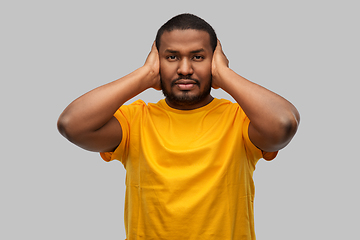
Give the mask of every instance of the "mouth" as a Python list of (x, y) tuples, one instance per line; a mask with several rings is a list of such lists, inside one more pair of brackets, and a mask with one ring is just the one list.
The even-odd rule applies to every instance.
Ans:
[(176, 86), (179, 90), (182, 90), (187, 91), (192, 89), (196, 86), (199, 86), (199, 81), (192, 79), (181, 79), (173, 81), (172, 86)]

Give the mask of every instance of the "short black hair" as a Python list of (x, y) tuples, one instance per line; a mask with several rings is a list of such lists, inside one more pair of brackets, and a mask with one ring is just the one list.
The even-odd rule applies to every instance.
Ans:
[(189, 13), (185, 13), (176, 16), (167, 21), (164, 25), (161, 26), (157, 33), (156, 38), (156, 46), (159, 51), (160, 45), (160, 41), (161, 37), (165, 31), (172, 32), (170, 31), (177, 30), (185, 30), (190, 29), (206, 31), (209, 34), (210, 38), (210, 43), (213, 51), (215, 51), (215, 49), (217, 45), (217, 36), (214, 29), (213, 29), (211, 25), (206, 22), (206, 21), (199, 17)]

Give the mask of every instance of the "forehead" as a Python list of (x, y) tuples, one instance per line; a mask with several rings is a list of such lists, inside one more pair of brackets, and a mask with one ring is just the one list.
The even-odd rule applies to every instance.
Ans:
[(210, 41), (210, 36), (206, 31), (190, 29), (182, 30), (165, 31), (160, 39), (160, 45), (159, 52), (161, 53), (167, 50), (178, 51), (184, 51), (184, 52), (197, 50), (202, 49), (206, 51), (212, 52)]

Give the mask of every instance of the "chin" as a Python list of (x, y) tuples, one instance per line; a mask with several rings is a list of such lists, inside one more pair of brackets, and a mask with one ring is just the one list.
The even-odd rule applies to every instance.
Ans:
[(210, 95), (210, 91), (205, 91), (199, 94), (195, 95), (188, 92), (184, 92), (180, 94), (168, 93), (170, 92), (163, 91), (163, 93), (167, 100), (168, 101), (173, 104), (175, 105), (182, 106), (190, 106), (195, 105), (203, 101)]
[(196, 93), (191, 92), (193, 91), (183, 91), (176, 93), (171, 89), (169, 90), (165, 87), (162, 81), (161, 82), (162, 92), (168, 102), (172, 103), (173, 105), (184, 106), (188, 106), (195, 105), (203, 101), (208, 97), (209, 97), (211, 91), (211, 87), (212, 81), (210, 80), (203, 91)]

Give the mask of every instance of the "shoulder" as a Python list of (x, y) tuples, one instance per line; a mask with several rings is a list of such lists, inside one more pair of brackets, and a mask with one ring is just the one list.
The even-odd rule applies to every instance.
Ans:
[(143, 100), (139, 99), (140, 100), (135, 100), (135, 101), (129, 104), (123, 105), (122, 107), (126, 106), (129, 107), (145, 106), (147, 105)]
[(137, 100), (131, 103), (122, 105), (115, 113), (114, 115), (117, 119), (124, 118), (124, 117), (129, 120), (130, 119), (135, 115), (139, 114), (139, 113), (143, 112), (144, 109), (146, 109), (146, 103), (142, 100)]
[(240, 115), (246, 116), (240, 105), (236, 102), (235, 103), (229, 100), (225, 99), (220, 99), (214, 98), (212, 105), (212, 109), (216, 109), (218, 111), (225, 112), (223, 113), (228, 112), (228, 114), (241, 116)]
[(212, 106), (216, 108), (216, 107), (233, 108), (240, 108), (239, 104), (235, 102), (235, 103), (227, 99), (222, 99), (214, 98), (211, 104), (212, 104)]
[(143, 100), (139, 99), (140, 100), (137, 100), (133, 102), (126, 104), (123, 105), (117, 110), (121, 112), (126, 112), (131, 111), (129, 112), (140, 110), (138, 109), (146, 108), (147, 106), (147, 105)]

